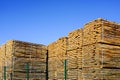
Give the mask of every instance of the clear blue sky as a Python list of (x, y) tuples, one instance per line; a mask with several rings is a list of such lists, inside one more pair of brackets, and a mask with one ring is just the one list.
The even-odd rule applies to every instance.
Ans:
[(68, 32), (69, 32), (75, 29), (82, 28), (85, 23), (97, 18), (101, 17), (111, 21), (120, 22), (120, 0), (0, 0), (0, 44), (2, 44), (6, 42), (8, 40), (13, 39), (31, 42), (36, 43), (48, 44), (63, 36), (67, 36)]

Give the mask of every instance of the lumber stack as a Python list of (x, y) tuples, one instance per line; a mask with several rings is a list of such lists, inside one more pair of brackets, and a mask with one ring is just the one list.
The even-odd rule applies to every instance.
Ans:
[(72, 50), (81, 49), (83, 41), (82, 43), (83, 31), (83, 29), (78, 29), (73, 31), (72, 31), (68, 33), (68, 46), (67, 50)]
[(29, 67), (28, 69), (29, 79), (32, 80), (46, 80), (46, 56), (47, 50), (46, 46), (39, 44), (37, 44), (26, 42), (14, 40), (11, 40), (9, 41), (5, 44), (1, 46), (1, 56), (3, 56), (3, 62), (2, 66), (6, 66), (7, 68), (7, 72), (6, 70), (7, 75), (7, 79), (9, 80), (11, 78), (11, 74), (12, 74), (12, 78), (16, 80), (25, 80), (27, 76), (27, 67)]
[[(27, 75), (27, 71), (31, 80), (46, 80), (47, 78), (47, 73), (48, 73), (48, 77), (49, 79), (47, 80), (64, 80), (65, 75), (64, 73), (65, 69), (64, 65), (65, 67), (64, 61), (68, 61), (67, 62), (66, 72), (67, 80), (119, 80), (120, 78), (120, 24), (113, 22), (111, 22), (100, 18), (85, 24), (83, 29), (78, 29), (68, 33), (68, 37), (62, 37), (55, 41), (55, 42), (51, 43), (46, 47), (45, 45), (37, 44), (26, 42), (14, 40), (11, 40), (4, 44), (0, 47), (0, 79), (3, 79), (4, 75), (4, 67), (6, 67), (7, 80), (10, 80), (11, 76), (15, 80), (26, 80)], [(47, 62), (48, 64), (48, 72), (47, 71)], [(27, 70), (28, 66), (30, 68)], [(47, 52), (48, 49), (48, 54)], [(48, 63), (47, 61), (48, 58)]]
[(50, 43), (48, 46), (48, 76), (49, 80), (57, 79), (56, 78), (56, 71), (57, 67), (56, 63), (55, 59), (56, 61), (56, 50), (55, 52), (56, 46), (56, 42), (52, 42), (54, 43)]
[[(0, 46), (0, 57), (1, 61), (0, 59), (1, 69), (1, 79), (3, 79), (4, 70), (4, 66), (9, 66), (7, 64), (9, 63), (5, 62), (6, 60), (6, 44), (2, 44), (4, 45)], [(8, 70), (10, 69), (7, 69), (7, 72), (10, 72)]]
[(63, 37), (59, 38), (56, 42), (56, 61), (57, 65), (56, 63), (57, 69), (56, 75), (57, 79), (58, 79), (61, 80), (59, 79), (63, 80), (64, 78), (64, 61), (66, 58), (67, 53), (66, 55), (67, 42), (68, 38), (66, 37)]
[(91, 80), (95, 79), (100, 80), (119, 80), (120, 78), (120, 25), (116, 23), (101, 19), (98, 19), (86, 24), (84, 27), (83, 34), (84, 32), (83, 41), (82, 53), (83, 59), (83, 75), (83, 79), (87, 80)]
[(99, 19), (92, 21), (84, 25), (84, 38), (83, 43), (84, 45), (88, 45), (100, 42), (105, 43), (116, 45), (120, 45), (120, 40), (119, 42), (120, 38), (120, 33), (119, 35), (120, 31), (120, 24), (113, 22), (112, 22), (99, 18)]
[(49, 67), (48, 68), (49, 80), (59, 80), (57, 79), (62, 80), (64, 79), (64, 60), (66, 59), (66, 55), (67, 41), (68, 38), (67, 37), (63, 37), (61, 38), (60, 38), (54, 42), (48, 45), (48, 54), (49, 52), (48, 57), (48, 65)]
[(119, 52), (120, 50), (120, 46), (117, 46), (105, 44), (102, 44), (98, 43), (100, 44), (96, 44), (85, 46), (83, 47), (83, 51), (84, 55), (83, 53), (84, 60), (83, 58), (84, 64), (83, 62), (83, 67), (93, 67), (97, 68), (106, 67), (120, 67), (120, 62), (119, 64), (120, 56)]
[(68, 36), (68, 40), (67, 55), (67, 67), (68, 71), (67, 72), (67, 76), (68, 80), (78, 80), (78, 76), (81, 80), (82, 78), (82, 73), (78, 73), (82, 71), (82, 45), (83, 31), (82, 29), (78, 29), (76, 30), (75, 30), (69, 33)]

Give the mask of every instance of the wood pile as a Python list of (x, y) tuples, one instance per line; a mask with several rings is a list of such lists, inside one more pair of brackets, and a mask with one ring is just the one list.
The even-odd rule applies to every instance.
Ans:
[[(15, 80), (26, 80), (27, 74), (26, 65), (29, 64), (29, 70), (28, 75), (29, 73), (29, 79), (32, 80), (46, 80), (46, 59), (47, 47), (43, 45), (39, 44), (37, 44), (26, 42), (14, 40), (11, 40), (9, 41), (5, 44), (1, 46), (1, 50), (0, 54), (3, 58), (3, 62), (2, 66), (6, 66), (7, 68), (7, 79), (9, 80), (11, 78), (10, 74), (12, 74), (12, 78)], [(4, 69), (1, 70), (4, 71)]]
[(102, 43), (106, 43), (116, 45), (120, 45), (120, 40), (119, 42), (120, 38), (120, 24), (113, 22), (109, 22), (111, 21), (104, 20), (100, 18), (100, 19), (95, 20), (84, 25), (83, 33), (84, 31), (83, 45), (88, 45), (100, 42)]
[(79, 73), (79, 74), (77, 73), (81, 70), (82, 66), (82, 45), (83, 31), (82, 29), (78, 29), (76, 30), (75, 30), (69, 33), (68, 35), (68, 39), (67, 52), (67, 67), (68, 71), (67, 72), (67, 76), (68, 80), (78, 80), (78, 75), (80, 79), (81, 78), (83, 77), (81, 75), (83, 74)]
[[(7, 65), (5, 65), (7, 63), (5, 62), (6, 61), (6, 54), (5, 54), (6, 53), (6, 45), (5, 44), (1, 46), (0, 46), (0, 58), (1, 58), (0, 63), (1, 64), (1, 79), (3, 79), (3, 74), (4, 74), (4, 64), (6, 67)], [(8, 71), (9, 69), (7, 69), (7, 72), (10, 72), (10, 71)]]
[[(14, 80), (26, 80), (26, 65), (29, 64), (29, 72), (30, 80), (46, 80), (47, 78), (47, 73), (48, 73), (48, 78), (48, 80), (64, 80), (64, 75), (65, 77), (64, 70), (64, 61), (67, 60), (67, 68), (66, 72), (67, 80), (119, 80), (120, 78), (120, 24), (113, 22), (111, 22), (100, 18), (98, 19), (90, 22), (86, 24), (85, 24), (83, 29), (78, 29), (68, 33), (68, 37), (62, 37), (55, 41), (56, 42), (50, 43), (47, 47), (45, 46), (40, 44), (36, 44), (25, 42), (14, 40), (9, 41), (5, 44), (0, 47), (0, 76), (3, 80), (4, 66), (8, 67), (7, 68), (7, 79), (9, 80), (10, 79), (10, 75), (12, 72), (12, 76)], [(47, 63), (48, 63), (48, 72), (45, 72), (47, 71)], [(48, 55), (46, 54), (48, 49)], [(47, 62), (47, 58), (48, 58), (48, 62)]]
[[(48, 49), (50, 56), (58, 56), (60, 58), (55, 59), (56, 57), (54, 58), (50, 57), (51, 66), (53, 66), (51, 63), (53, 63), (58, 64), (55, 66), (54, 64), (54, 72), (54, 76), (57, 76), (53, 79), (57, 79), (64, 80), (56, 75), (58, 75), (58, 70), (59, 71), (61, 71), (59, 74), (60, 76), (64, 77), (63, 72), (64, 74), (64, 70), (62, 69), (64, 66), (62, 63), (61, 65), (58, 59), (61, 58), (62, 62), (65, 59), (67, 59), (67, 79), (70, 80), (109, 80), (119, 80), (120, 78), (120, 24), (113, 22), (112, 22), (99, 18), (99, 19), (92, 21), (86, 24), (85, 25), (83, 29), (78, 29), (73, 31), (68, 34), (68, 39), (66, 43), (66, 46), (67, 48), (64, 48), (62, 53), (60, 53), (61, 51), (59, 47), (61, 45), (57, 46), (57, 41), (52, 44), (51, 49), (50, 48)], [(65, 55), (66, 54), (66, 58), (64, 58), (64, 53)], [(59, 70), (58, 66), (62, 68)], [(65, 53), (65, 49), (66, 49), (66, 53)], [(52, 78), (49, 80), (53, 80)], [(55, 46), (52, 45), (56, 44)]]
[(63, 80), (64, 78), (64, 60), (66, 59), (66, 55), (67, 41), (68, 38), (67, 37), (63, 37), (61, 38), (60, 38), (56, 41), (48, 45), (48, 54), (49, 52), (48, 57), (48, 73), (49, 75), (48, 76), (49, 80)]
[(83, 79), (87, 80), (91, 80), (95, 79), (100, 80), (119, 80), (120, 78), (120, 25), (116, 23), (101, 19), (97, 19), (85, 25), (83, 31), (84, 35), (83, 36), (83, 45), (82, 49), (83, 63), (83, 68), (82, 72), (83, 76)]
[(56, 58), (56, 49), (55, 51), (56, 47), (56, 42), (54, 42), (48, 45), (48, 54), (49, 52), (48, 57), (48, 76), (49, 80), (53, 80), (56, 79), (56, 70), (57, 68), (56, 61), (57, 63)]
[(81, 49), (82, 45), (82, 41), (83, 33), (83, 29), (79, 29), (75, 30), (71, 32), (68, 33), (68, 46), (67, 50), (72, 50)]

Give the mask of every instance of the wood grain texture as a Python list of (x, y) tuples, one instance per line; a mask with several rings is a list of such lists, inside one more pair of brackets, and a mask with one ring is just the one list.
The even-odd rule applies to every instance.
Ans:
[(66, 37), (62, 37), (60, 38), (54, 42), (48, 45), (48, 54), (49, 52), (48, 57), (49, 57), (48, 60), (48, 64), (49, 68), (48, 66), (49, 76), (48, 75), (49, 79), (50, 80), (63, 80), (64, 78), (64, 61), (67, 57), (66, 54), (67, 56), (66, 52), (67, 46), (67, 42), (68, 38)]
[(107, 43), (115, 45), (120, 45), (120, 24), (116, 23), (101, 19), (96, 19), (98, 20), (95, 20), (91, 22), (89, 22), (89, 23), (84, 25), (83, 33), (84, 33), (83, 41), (83, 45), (93, 44), (96, 43), (100, 42)]

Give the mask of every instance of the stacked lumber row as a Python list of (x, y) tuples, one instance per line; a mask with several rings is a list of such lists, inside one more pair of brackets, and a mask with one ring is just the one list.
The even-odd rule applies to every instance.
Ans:
[(119, 67), (120, 69), (120, 61), (119, 63), (120, 59), (120, 46), (115, 46), (113, 45), (103, 44), (98, 43), (96, 44), (85, 46), (83, 48), (83, 54), (84, 52), (83, 56), (83, 60), (84, 64), (83, 62), (83, 67), (91, 67), (92, 69), (92, 67), (96, 68), (109, 67)]
[[(1, 61), (0, 59), (1, 69), (1, 79), (3, 79), (4, 75), (3, 77), (4, 73), (4, 67), (7, 67), (7, 73), (10, 73), (10, 67), (7, 66), (11, 63), (8, 63), (11, 61), (6, 62), (7, 57), (6, 59), (7, 55), (6, 57), (6, 44), (2, 44), (4, 45), (0, 46), (0, 50), (1, 48), (0, 53), (0, 57)], [(8, 74), (7, 77), (9, 76)]]
[[(2, 55), (0, 56), (4, 56), (2, 57), (6, 59), (3, 62), (5, 63), (1, 65), (3, 66), (7, 66), (7, 79), (10, 79), (11, 76), (10, 75), (12, 72), (12, 78), (16, 80), (26, 80), (27, 73), (25, 72), (27, 72), (26, 68), (27, 66), (25, 65), (29, 64), (29, 76), (30, 80), (36, 80), (34, 79), (41, 80), (46, 80), (46, 56), (47, 50), (46, 46), (39, 44), (35, 44), (27, 42), (19, 41), (15, 40), (11, 40), (9, 41), (5, 44), (1, 47), (1, 53)], [(5, 45), (5, 47), (3, 46)]]
[[(61, 37), (63, 38), (59, 38), (56, 42), (56, 50), (57, 52), (56, 53), (57, 57), (61, 60), (65, 58), (67, 54), (66, 55), (67, 43), (68, 38), (66, 37)], [(62, 66), (61, 65), (61, 67), (62, 67)]]
[(67, 53), (66, 55), (67, 41), (67, 37), (63, 37), (61, 38), (60, 38), (56, 41), (48, 45), (48, 54), (49, 52), (48, 57), (48, 71), (49, 77), (48, 75), (49, 79), (50, 80), (59, 80), (57, 79), (62, 80), (64, 79), (64, 61), (66, 58)]
[[(120, 46), (116, 46), (103, 44), (93, 44), (95, 45), (91, 45), (83, 47), (83, 54), (84, 52), (83, 59), (84, 57), (83, 62), (83, 77), (85, 80), (93, 79), (92, 75), (94, 75), (95, 79), (100, 79), (102, 78), (108, 80), (111, 78), (113, 79), (111, 80), (119, 80), (120, 77), (119, 78), (118, 75), (120, 76), (120, 72), (119, 73), (120, 67), (120, 53), (119, 55), (120, 50)], [(92, 69), (96, 69), (94, 71), (88, 72), (87, 71), (92, 70)], [(95, 71), (97, 70), (101, 71), (99, 72)], [(115, 71), (117, 71), (118, 69), (118, 72), (115, 73)], [(111, 74), (112, 75), (107, 75), (107, 74)], [(85, 69), (86, 71), (87, 72), (84, 71)]]
[(48, 45), (48, 76), (49, 80), (53, 80), (56, 79), (56, 71), (57, 67), (56, 63), (55, 59), (56, 61), (56, 51), (55, 53), (56, 46), (56, 42), (54, 42)]
[(83, 75), (83, 79), (88, 80), (98, 79), (107, 80), (119, 80), (120, 78), (120, 25), (116, 23), (107, 21), (102, 19), (97, 19), (85, 25), (84, 28), (83, 33), (84, 31), (83, 42), (82, 52), (83, 60), (83, 67), (82, 73)]
[(62, 80), (64, 79), (64, 61), (66, 58), (67, 53), (66, 52), (67, 46), (67, 42), (68, 38), (66, 37), (61, 37), (63, 38), (59, 38), (56, 42), (56, 51), (57, 55), (56, 53), (57, 57), (56, 56), (57, 60), (56, 58), (57, 64), (56, 63), (57, 66), (57, 79)]
[(72, 50), (81, 49), (82, 45), (82, 41), (83, 33), (83, 29), (78, 29), (73, 31), (69, 33), (68, 34), (68, 46), (67, 50)]
[(108, 69), (100, 68), (102, 69), (97, 68), (99, 69), (95, 68), (84, 68), (83, 71), (82, 75), (83, 73), (83, 80), (119, 80), (120, 78), (120, 69)]
[(61, 37), (63, 38), (59, 38), (56, 42), (56, 56), (57, 54), (56, 59), (56, 61), (57, 65), (56, 63), (57, 69), (56, 75), (57, 79), (62, 79), (63, 80), (64, 78), (64, 61), (66, 58), (66, 54), (67, 56), (66, 52), (67, 44), (67, 39), (69, 38), (65, 37)]
[[(83, 35), (83, 30), (82, 29), (79, 29), (75, 30), (69, 33), (68, 36), (68, 43), (67, 47), (68, 45), (67, 50), (68, 59), (69, 63), (68, 61), (68, 67), (71, 68), (82, 68), (82, 45), (83, 41), (82, 43)], [(73, 61), (73, 65), (72, 63)], [(74, 63), (75, 61), (75, 65)]]
[(120, 24), (113, 22), (109, 22), (111, 21), (104, 20), (100, 18), (100, 19), (95, 20), (84, 25), (84, 27), (83, 31), (84, 29), (83, 33), (84, 31), (83, 45), (88, 45), (100, 42), (105, 43), (116, 45), (120, 45), (120, 40), (119, 42), (120, 38)]
[(69, 33), (68, 35), (68, 39), (67, 52), (67, 70), (68, 68), (67, 75), (67, 79), (70, 80), (75, 80), (82, 79), (82, 73), (79, 73), (79, 71), (82, 72), (82, 45), (83, 31), (82, 29), (79, 29), (75, 30)]

